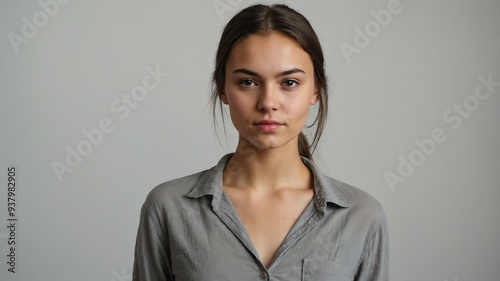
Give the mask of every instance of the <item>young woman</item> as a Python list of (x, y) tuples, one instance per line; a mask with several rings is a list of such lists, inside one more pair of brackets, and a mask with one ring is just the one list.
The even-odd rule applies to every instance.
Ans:
[[(217, 53), (213, 76), (214, 90), (212, 96), (214, 115), (217, 105), (229, 107), (231, 121), (240, 135), (236, 152), (225, 154), (213, 168), (161, 184), (150, 192), (142, 208), (136, 244), (133, 281), (196, 280), (336, 280), (388, 280), (388, 242), (386, 218), (381, 205), (372, 197), (361, 190), (322, 174), (313, 161), (312, 154), (325, 125), (328, 102), (324, 59), (319, 41), (309, 22), (299, 13), (284, 5), (254, 5), (243, 10), (233, 17), (224, 29)], [(306, 125), (311, 106), (318, 103), (316, 131), (311, 146), (302, 131)]]

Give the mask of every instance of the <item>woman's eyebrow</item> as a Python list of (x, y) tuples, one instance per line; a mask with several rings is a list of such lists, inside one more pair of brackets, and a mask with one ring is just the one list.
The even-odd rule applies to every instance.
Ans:
[(246, 74), (252, 76), (259, 77), (260, 79), (261, 75), (255, 72), (245, 68), (240, 68), (235, 70), (231, 73), (241, 73)]
[[(293, 69), (283, 71), (275, 75), (274, 78), (276, 78), (292, 74), (297, 73), (304, 73), (306, 72), (298, 68), (291, 68)], [(262, 78), (262, 76), (258, 73), (245, 68), (240, 68), (235, 70), (231, 73), (243, 73), (252, 76), (260, 78)]]
[(298, 68), (292, 68), (292, 69), (284, 71), (275, 75), (275, 78), (282, 77), (280, 76), (285, 76), (296, 73), (304, 73), (305, 75), (305, 71), (302, 70)]

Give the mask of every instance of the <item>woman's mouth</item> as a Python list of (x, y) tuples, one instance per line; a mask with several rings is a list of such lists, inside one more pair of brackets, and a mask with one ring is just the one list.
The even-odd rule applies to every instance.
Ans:
[(272, 120), (261, 120), (263, 121), (256, 122), (255, 125), (256, 126), (258, 130), (265, 132), (273, 132), (279, 129), (283, 124), (279, 122)]

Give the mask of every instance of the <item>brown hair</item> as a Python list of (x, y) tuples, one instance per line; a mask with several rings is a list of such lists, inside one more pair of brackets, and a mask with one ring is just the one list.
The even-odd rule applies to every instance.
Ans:
[(224, 125), (223, 103), (220, 99), (220, 95), (224, 88), (225, 82), (225, 68), (230, 52), (235, 44), (251, 34), (257, 34), (266, 35), (273, 31), (278, 31), (288, 36), (299, 44), (309, 55), (313, 63), (314, 71), (315, 84), (318, 89), (318, 96), (319, 100), (318, 114), (312, 124), (307, 128), (310, 128), (318, 123), (311, 146), (303, 132), (299, 133), (298, 142), (299, 155), (311, 160), (326, 123), (328, 105), (327, 78), (325, 74), (323, 52), (318, 38), (308, 20), (301, 14), (288, 6), (280, 4), (268, 5), (257, 4), (246, 8), (235, 15), (226, 25), (221, 36), (215, 60), (215, 67), (212, 78), (213, 89), (211, 97), (213, 116), (215, 123), (217, 100), (218, 99), (222, 117), (223, 125)]

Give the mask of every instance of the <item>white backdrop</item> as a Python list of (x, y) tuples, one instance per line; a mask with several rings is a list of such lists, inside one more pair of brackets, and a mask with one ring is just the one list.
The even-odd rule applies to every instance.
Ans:
[[(149, 191), (159, 183), (212, 167), (223, 154), (233, 151), (237, 139), (229, 119), (227, 145), (220, 145), (214, 133), (209, 105), (210, 79), (216, 48), (223, 26), (235, 12), (256, 1), (230, 0), (162, 1), (158, 0), (134, 1), (23, 0), (0, 2), (0, 81), (1, 85), (0, 152), (0, 228), (0, 280), (87, 280), (118, 281), (131, 280), (133, 252), (141, 205)], [(500, 281), (500, 0), (459, 0), (427, 1), (423, 0), (325, 1), (284, 1), (309, 18), (323, 45), (331, 90), (329, 122), (314, 159), (325, 173), (367, 191), (381, 202), (387, 214), (390, 234), (391, 280), (424, 281)]]

